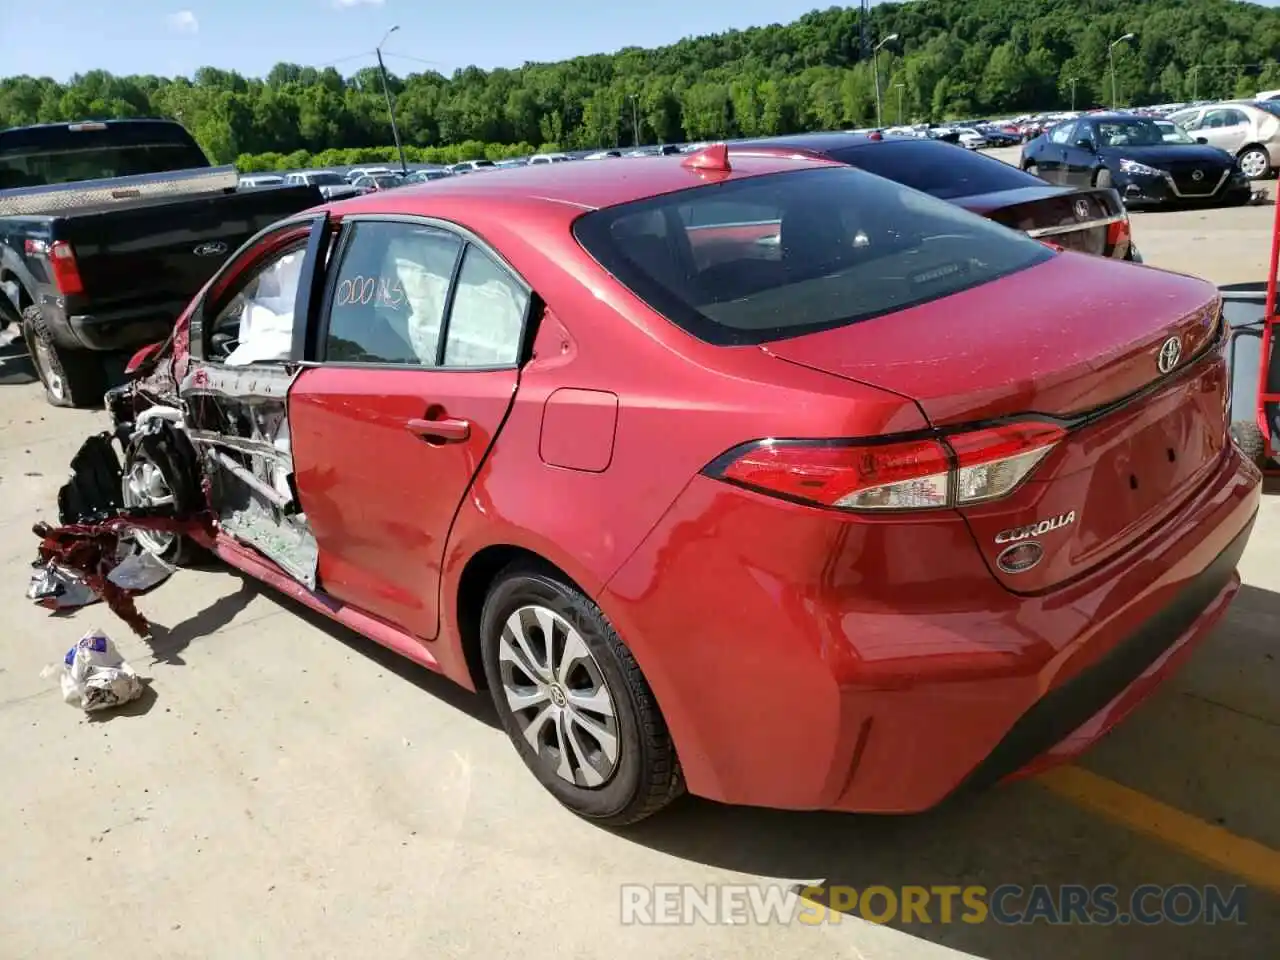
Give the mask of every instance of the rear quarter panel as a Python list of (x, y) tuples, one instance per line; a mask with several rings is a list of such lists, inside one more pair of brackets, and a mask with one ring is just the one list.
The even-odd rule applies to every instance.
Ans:
[[(445, 558), (443, 589), (454, 598), (466, 561), (488, 545), (509, 544), (531, 550), (558, 565), (594, 598), (703, 466), (738, 443), (771, 436), (843, 436), (918, 429), (926, 425), (915, 405), (893, 394), (777, 361), (755, 347), (712, 347), (695, 340), (643, 304), (588, 257), (569, 233), (570, 217), (555, 225), (511, 215), (482, 223), (459, 217), (504, 254), (546, 304), (530, 361), (524, 366), (512, 411), (455, 522)], [(604, 471), (573, 470), (546, 464), (540, 453), (545, 404), (551, 394), (563, 387), (610, 392), (619, 398), (612, 458)], [(456, 630), (456, 616), (446, 618), (446, 630)]]

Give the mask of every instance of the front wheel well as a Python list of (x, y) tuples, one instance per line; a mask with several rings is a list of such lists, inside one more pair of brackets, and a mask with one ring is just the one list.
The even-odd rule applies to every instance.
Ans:
[(540, 566), (570, 586), (581, 589), (563, 570), (533, 551), (513, 545), (498, 544), (485, 547), (468, 559), (459, 580), (456, 608), (456, 621), (469, 675), (477, 691), (488, 689), (481, 653), (480, 623), (485, 601), (494, 582), (500, 573), (516, 561), (523, 561)]

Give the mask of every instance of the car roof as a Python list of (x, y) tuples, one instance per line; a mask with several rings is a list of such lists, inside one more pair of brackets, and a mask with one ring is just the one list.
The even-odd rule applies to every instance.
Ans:
[(923, 138), (885, 133), (859, 133), (844, 131), (810, 133), (744, 140), (731, 144), (731, 149), (747, 146), (756, 147), (767, 147), (771, 146), (792, 147), (820, 152), (826, 152), (852, 146), (885, 142), (927, 142)]
[(425, 208), (433, 201), (455, 198), (482, 199), (494, 205), (533, 203), (589, 210), (618, 205), (697, 186), (710, 180), (721, 182), (792, 170), (838, 165), (831, 161), (771, 155), (742, 156), (729, 151), (730, 172), (692, 170), (684, 165), (692, 155), (680, 155), (628, 158), (625, 163), (556, 165), (544, 164), (495, 169), (480, 176), (442, 179), (420, 187), (408, 186), (391, 193), (344, 200), (328, 206), (336, 213), (415, 213), (415, 201), (422, 201)]

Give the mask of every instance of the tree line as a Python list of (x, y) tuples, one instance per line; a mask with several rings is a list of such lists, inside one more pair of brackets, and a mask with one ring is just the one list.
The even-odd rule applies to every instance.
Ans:
[[(495, 158), (542, 149), (588, 148), (777, 134), (868, 125), (877, 119), (874, 62), (878, 62), (884, 124), (1108, 105), (1111, 98), (1110, 43), (1129, 32), (1136, 36), (1113, 49), (1118, 100), (1127, 105), (1252, 94), (1261, 88), (1280, 87), (1280, 10), (1234, 0), (919, 0), (877, 5), (863, 24), (857, 7), (814, 11), (793, 22), (688, 39), (657, 49), (624, 48), (618, 52), (488, 71), (469, 66), (448, 76), (429, 70), (388, 77), (399, 126), (411, 160), (447, 161), (484, 156)], [(117, 76), (95, 69), (64, 82), (25, 76), (0, 79), (0, 128), (44, 122), (148, 116), (175, 117), (191, 131), (213, 160), (253, 169), (391, 159), (392, 135), (379, 72), (373, 64), (345, 77), (335, 69), (280, 63), (262, 79), (208, 66), (191, 77)], [(874, 59), (870, 48), (895, 33)]]

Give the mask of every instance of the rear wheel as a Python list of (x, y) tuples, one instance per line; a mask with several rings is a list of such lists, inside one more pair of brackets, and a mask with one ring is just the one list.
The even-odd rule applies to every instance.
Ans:
[(1265, 437), (1257, 424), (1251, 421), (1236, 421), (1231, 424), (1230, 431), (1232, 439), (1245, 458), (1259, 467), (1265, 467), (1268, 462)]
[(1039, 177), (1038, 165), (1033, 162), (1029, 162), (1025, 167), (1025, 172), (1033, 176)]
[(60, 346), (54, 341), (39, 307), (32, 305), (22, 312), (22, 329), (32, 363), (52, 405), (64, 407), (89, 407), (101, 404), (106, 387), (104, 369), (101, 359), (91, 351), (69, 350)]
[(591, 600), (551, 570), (520, 562), (500, 573), (486, 600), (481, 621), (482, 656), (487, 682), (502, 724), (525, 764), (549, 792), (579, 816), (609, 826), (627, 826), (660, 811), (684, 790), (675, 748), (655, 699), (629, 650)]
[(1253, 146), (1245, 149), (1238, 156), (1238, 165), (1241, 171), (1251, 180), (1263, 180), (1271, 173), (1271, 162), (1268, 153), (1260, 147)]

